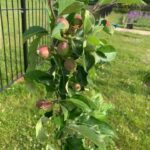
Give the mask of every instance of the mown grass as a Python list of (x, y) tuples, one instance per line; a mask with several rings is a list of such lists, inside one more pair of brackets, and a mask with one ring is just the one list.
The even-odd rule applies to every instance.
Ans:
[(27, 91), (25, 86), (21, 84), (19, 85), (15, 85), (9, 89), (2, 93), (0, 93), (0, 110), (1, 108), (0, 117), (0, 142), (0, 146), (2, 150), (6, 150), (23, 149), (37, 149), (38, 145), (35, 138), (35, 134), (34, 130), (35, 124), (37, 120), (37, 113), (35, 113), (35, 108), (33, 104), (32, 106), (32, 99), (33, 101), (31, 94)]
[(150, 120), (149, 122), (150, 114), (150, 86), (143, 81), (150, 81), (145, 78), (150, 75), (150, 49), (149, 36), (145, 36), (137, 35), (126, 33), (117, 33), (112, 37), (107, 40), (117, 48), (118, 54), (117, 58), (110, 64), (105, 65), (99, 69), (99, 79), (96, 80), (97, 86), (101, 91), (104, 95), (105, 99), (111, 102), (115, 105), (115, 109), (110, 116), (110, 121), (112, 125), (117, 132), (120, 139), (116, 140), (118, 150), (146, 150), (150, 149)]
[[(149, 36), (142, 36), (129, 33), (119, 33), (117, 32), (112, 36), (101, 35), (104, 37), (113, 45), (115, 46), (118, 52), (117, 58), (109, 64), (105, 64), (101, 66), (97, 72), (100, 76), (94, 81), (97, 85), (97, 89), (102, 93), (106, 101), (108, 101), (114, 104), (115, 108), (109, 115), (109, 121), (112, 126), (117, 133), (118, 137), (116, 140), (117, 149), (122, 150), (146, 150), (150, 149), (150, 120), (149, 122), (150, 114), (150, 87), (145, 82), (145, 76), (150, 75), (150, 49)], [(19, 83), (14, 85), (2, 93), (0, 93), (0, 149), (4, 150), (25, 149), (31, 149), (42, 150), (42, 145), (35, 139), (35, 125), (37, 121), (40, 117), (40, 113), (35, 107), (35, 101), (37, 100), (38, 94), (33, 95), (27, 88), (24, 83)]]

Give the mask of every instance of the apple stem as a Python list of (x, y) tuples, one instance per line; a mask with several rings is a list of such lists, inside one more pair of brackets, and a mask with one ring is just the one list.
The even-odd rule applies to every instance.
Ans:
[(56, 18), (53, 8), (52, 4), (52, 0), (48, 0), (48, 4), (52, 15), (52, 17), (55, 22)]

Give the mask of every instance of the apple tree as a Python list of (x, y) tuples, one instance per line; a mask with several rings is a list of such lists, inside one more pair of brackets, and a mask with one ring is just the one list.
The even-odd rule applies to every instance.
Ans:
[[(108, 20), (95, 20), (94, 16), (87, 8), (89, 0), (48, 0), (47, 7), (48, 5), (49, 30), (39, 26), (30, 27), (24, 34), (24, 42), (31, 38), (32, 38), (32, 43), (30, 44), (28, 69), (25, 78), (29, 85), (33, 88), (39, 90), (36, 106), (43, 111), (43, 114), (37, 123), (36, 128), (36, 135), (39, 140), (45, 141), (47, 150), (82, 150), (86, 149), (93, 150), (105, 150), (110, 143), (113, 144), (113, 138), (116, 136), (106, 120), (107, 113), (111, 106), (112, 105), (104, 103), (103, 99), (99, 91), (95, 91), (94, 88), (97, 85), (92, 80), (98, 77), (95, 71), (102, 62), (107, 62), (113, 60), (117, 54), (115, 48), (108, 43), (102, 36), (103, 31), (109, 34), (113, 34), (113, 28)], [(41, 61), (47, 65), (49, 66), (47, 67), (39, 69), (37, 62), (40, 57)], [(49, 42), (45, 45), (40, 45), (42, 38), (47, 36)]]

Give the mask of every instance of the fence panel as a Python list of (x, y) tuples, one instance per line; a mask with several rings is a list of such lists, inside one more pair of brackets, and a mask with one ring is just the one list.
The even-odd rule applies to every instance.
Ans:
[[(30, 44), (32, 40), (28, 41), (28, 43), (23, 43), (22, 37), (22, 33), (31, 26), (35, 25), (39, 25), (45, 27), (47, 27), (47, 12), (45, 8), (47, 1), (48, 0), (1, 0), (0, 3), (0, 91), (1, 91), (8, 87), (18, 79), (23, 76), (27, 67), (27, 54)], [(46, 38), (42, 39), (42, 43), (46, 44)]]

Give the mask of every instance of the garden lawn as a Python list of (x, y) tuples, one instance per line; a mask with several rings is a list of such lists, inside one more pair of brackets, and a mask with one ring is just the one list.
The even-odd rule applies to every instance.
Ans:
[[(116, 139), (116, 143), (117, 149), (122, 150), (146, 150), (150, 149), (150, 124), (149, 120), (150, 116), (150, 88), (146, 81), (145, 76), (150, 74), (150, 41), (149, 43), (150, 36), (142, 36), (129, 33), (120, 33), (116, 32), (113, 36), (103, 35), (101, 36), (104, 37), (117, 49), (118, 53), (117, 57), (114, 61), (109, 64), (103, 64), (97, 72), (98, 78), (94, 80), (97, 85), (97, 89), (103, 94), (105, 100), (114, 104), (115, 108), (109, 115), (109, 121), (118, 135), (118, 139)], [(38, 142), (35, 137), (35, 125), (41, 114), (35, 107), (36, 96), (40, 92), (37, 92), (34, 97), (23, 83), (17, 83), (2, 93), (0, 93), (0, 149), (3, 150), (25, 149), (42, 150), (42, 144), (38, 144)]]
[[(149, 42), (150, 36), (144, 36), (126, 33), (120, 33), (116, 32), (116, 34), (111, 37), (107, 37), (108, 41), (117, 49), (118, 53), (117, 57), (111, 64), (103, 65), (98, 72), (100, 78), (96, 80), (97, 86), (105, 98), (107, 100), (113, 103), (116, 109), (110, 114), (109, 118), (112, 125), (116, 131), (118, 135), (119, 139), (115, 141), (117, 141), (117, 148), (120, 150), (150, 150), (150, 83), (150, 40)], [(149, 81), (145, 78), (149, 76)]]

